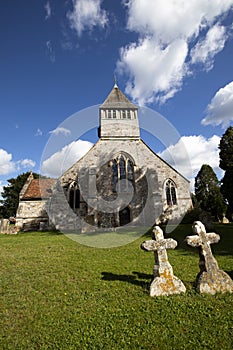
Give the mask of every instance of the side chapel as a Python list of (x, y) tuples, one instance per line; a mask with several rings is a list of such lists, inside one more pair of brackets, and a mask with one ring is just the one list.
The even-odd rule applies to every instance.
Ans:
[[(131, 225), (151, 226), (169, 219), (178, 219), (186, 213), (192, 206), (190, 194), (190, 184), (188, 180), (152, 151), (140, 137), (140, 131), (138, 117), (138, 109), (115, 84), (112, 90), (99, 109), (99, 128), (98, 132), (99, 140), (82, 158), (73, 164), (56, 182), (52, 181), (47, 183), (50, 187), (47, 192), (43, 189), (49, 196), (38, 198), (34, 200), (43, 202), (43, 211), (40, 203), (40, 215), (33, 214), (35, 219), (42, 220), (44, 228), (46, 220), (48, 228), (54, 227), (60, 230), (77, 230), (84, 232), (102, 229), (113, 229), (120, 226)], [(28, 219), (23, 213), (28, 213), (25, 184), (21, 197), (16, 219), (16, 223), (21, 229)], [(33, 185), (29, 178), (28, 186)], [(45, 217), (40, 216), (42, 211)]]

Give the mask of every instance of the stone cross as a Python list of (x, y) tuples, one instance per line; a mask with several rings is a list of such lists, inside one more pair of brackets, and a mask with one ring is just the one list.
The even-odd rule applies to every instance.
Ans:
[(159, 226), (155, 226), (153, 230), (154, 239), (145, 241), (141, 244), (141, 249), (148, 251), (153, 251), (155, 256), (154, 274), (154, 278), (150, 286), (150, 296), (157, 296), (174, 294), (178, 294), (186, 291), (184, 284), (177, 277), (173, 275), (173, 270), (168, 260), (167, 249), (173, 249), (177, 246), (177, 242), (171, 238), (165, 239), (162, 230)]
[(195, 221), (192, 227), (193, 233), (196, 235), (187, 236), (185, 240), (188, 245), (199, 248), (199, 265), (200, 271), (196, 278), (196, 288), (198, 292), (203, 293), (215, 294), (217, 292), (233, 292), (233, 282), (228, 274), (221, 270), (220, 270), (217, 262), (212, 253), (211, 249), (210, 244), (216, 243), (220, 240), (220, 236), (215, 233), (206, 233), (205, 226), (199, 221)]

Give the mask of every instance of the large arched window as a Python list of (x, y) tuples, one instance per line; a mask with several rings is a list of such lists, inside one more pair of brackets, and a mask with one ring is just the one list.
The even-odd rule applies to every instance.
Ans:
[(170, 179), (166, 181), (165, 186), (166, 199), (167, 205), (172, 206), (177, 204), (176, 187), (174, 182)]
[(113, 192), (132, 192), (133, 188), (134, 176), (134, 168), (132, 160), (131, 160), (123, 154), (120, 154), (119, 156), (114, 159), (110, 162), (112, 179), (112, 188)]

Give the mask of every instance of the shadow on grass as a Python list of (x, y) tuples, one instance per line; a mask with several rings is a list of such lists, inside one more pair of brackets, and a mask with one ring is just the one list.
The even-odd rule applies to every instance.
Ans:
[[(120, 274), (116, 274), (109, 272), (102, 272), (102, 280), (109, 281), (118, 281), (130, 283), (134, 285), (139, 286), (144, 289), (148, 287), (150, 281), (152, 280), (153, 276), (153, 275), (134, 271), (132, 275)], [(141, 279), (143, 280), (138, 280)]]
[[(133, 270), (132, 275), (120, 274), (114, 274), (110, 272), (102, 272), (102, 280), (111, 282), (114, 281), (119, 281), (128, 283), (141, 287), (147, 294), (150, 288), (150, 285), (153, 279), (153, 275), (151, 274), (147, 274), (139, 272), (134, 271)], [(192, 281), (183, 281), (186, 287), (187, 291), (191, 292), (195, 292), (196, 285), (196, 281)]]
[(23, 236), (29, 234), (34, 234), (36, 236), (47, 236), (64, 235), (63, 233), (57, 230), (53, 230), (55, 231), (19, 231), (18, 234), (19, 235)]

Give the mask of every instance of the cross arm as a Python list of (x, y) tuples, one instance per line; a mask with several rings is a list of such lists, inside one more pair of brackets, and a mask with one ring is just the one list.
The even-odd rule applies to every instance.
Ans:
[(141, 245), (141, 249), (145, 250), (146, 251), (153, 251), (157, 250), (157, 248), (156, 241), (154, 240), (146, 240), (148, 241), (144, 241)]
[(188, 236), (185, 238), (185, 242), (189, 245), (193, 247), (197, 247), (201, 245), (201, 240), (199, 236), (197, 235), (191, 235), (193, 236)]
[(207, 233), (206, 236), (209, 243), (218, 243), (220, 239), (220, 236), (218, 234), (214, 233)]

